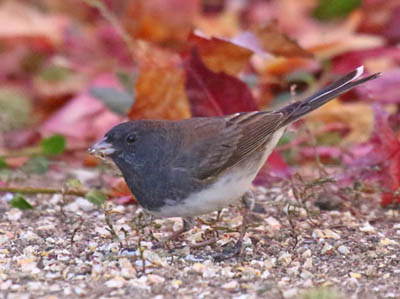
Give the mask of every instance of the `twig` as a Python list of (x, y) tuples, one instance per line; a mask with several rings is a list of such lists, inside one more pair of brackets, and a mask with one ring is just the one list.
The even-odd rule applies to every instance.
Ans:
[(81, 217), (80, 216), (80, 220), (78, 224), (73, 231), (70, 239), (71, 248), (74, 244), (74, 238), (79, 229), (82, 225), (84, 221), (85, 220)]
[(46, 188), (24, 187), (1, 187), (0, 185), (0, 192), (20, 193), (21, 194), (58, 194), (71, 195), (75, 196), (84, 197), (87, 193), (87, 191), (83, 190), (67, 190), (52, 188)]
[(212, 239), (208, 239), (198, 243), (194, 243), (188, 244), (189, 247), (195, 249), (195, 248), (199, 248), (214, 244), (217, 240), (214, 238), (210, 238)]
[(104, 208), (105, 221), (107, 225), (107, 230), (111, 233), (113, 240), (121, 240), (115, 231), (115, 230), (113, 226), (111, 218), (111, 214), (115, 212), (112, 211), (107, 209), (106, 205), (105, 203)]
[(28, 147), (21, 150), (12, 151), (0, 152), (0, 157), (4, 158), (5, 159), (9, 158), (22, 157), (30, 157), (39, 155), (43, 155), (43, 151), (41, 147)]

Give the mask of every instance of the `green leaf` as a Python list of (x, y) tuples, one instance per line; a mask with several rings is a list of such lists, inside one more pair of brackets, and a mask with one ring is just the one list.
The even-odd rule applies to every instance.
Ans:
[(40, 156), (36, 157), (34, 157), (29, 160), (28, 161), (23, 167), (23, 170), (27, 173), (39, 174), (43, 174), (47, 172), (49, 166), (49, 162), (47, 158)]
[(82, 188), (82, 183), (77, 179), (75, 178), (71, 178), (73, 179), (68, 179), (66, 183), (66, 186), (71, 189), (75, 189), (78, 190)]
[(315, 139), (317, 139), (317, 143), (318, 145), (322, 145), (337, 146), (342, 140), (343, 139), (340, 133), (336, 132), (327, 132), (327, 133), (320, 135)]
[(284, 132), (277, 145), (277, 147), (287, 144), (291, 142), (297, 137), (294, 133), (290, 132)]
[(129, 111), (134, 102), (134, 97), (131, 93), (124, 91), (120, 91), (114, 88), (104, 87), (94, 87), (90, 89), (90, 93), (95, 97), (101, 101), (112, 111), (119, 114), (124, 115)]
[(133, 94), (134, 92), (134, 79), (126, 72), (122, 71), (118, 71), (116, 74), (119, 81), (124, 88), (129, 94)]
[(310, 85), (315, 81), (315, 79), (312, 73), (304, 71), (295, 71), (295, 72), (288, 74), (285, 79), (286, 79), (286, 81), (290, 83), (297, 82), (302, 82), (307, 84)]
[(107, 198), (107, 195), (103, 192), (100, 190), (96, 189), (93, 189), (89, 190), (85, 197), (86, 197), (87, 200), (93, 204), (100, 207), (102, 205), (103, 205)]
[(12, 200), (11, 199), (10, 203), (12, 207), (17, 208), (21, 210), (28, 210), (33, 209), (32, 205), (27, 202), (22, 195), (16, 194)]
[(11, 88), (7, 87), (0, 87), (0, 133), (3, 132), (15, 130), (22, 128), (34, 122), (35, 118), (32, 115), (32, 101), (30, 97), (24, 92), (18, 89)]
[(58, 155), (63, 153), (65, 149), (66, 143), (65, 137), (61, 135), (54, 135), (50, 137), (42, 140), (41, 142), (41, 146), (43, 154), (48, 155)]
[(8, 166), (4, 158), (0, 157), (0, 169), (4, 169), (8, 168)]
[(336, 18), (343, 17), (347, 15), (352, 11), (360, 6), (362, 2), (361, 0), (320, 0), (317, 6), (313, 12), (313, 17), (322, 20), (330, 20)]
[(71, 70), (65, 67), (53, 65), (51, 65), (42, 70), (39, 74), (40, 77), (46, 81), (55, 83), (58, 82), (65, 80), (66, 78), (72, 74)]

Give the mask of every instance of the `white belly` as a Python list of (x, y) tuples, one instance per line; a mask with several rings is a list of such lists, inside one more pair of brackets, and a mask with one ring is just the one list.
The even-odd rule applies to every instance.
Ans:
[(206, 189), (196, 193), (192, 194), (182, 202), (176, 205), (176, 201), (165, 202), (168, 204), (157, 212), (151, 212), (160, 217), (189, 217), (201, 215), (227, 207), (238, 203), (241, 198), (250, 188), (252, 182), (278, 142), (283, 133), (286, 128), (282, 128), (275, 132), (267, 146), (265, 153), (259, 163), (258, 168), (248, 169), (233, 169)]

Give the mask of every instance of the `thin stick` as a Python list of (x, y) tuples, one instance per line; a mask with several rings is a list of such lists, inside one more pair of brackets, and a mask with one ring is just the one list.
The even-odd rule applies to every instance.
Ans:
[(23, 194), (58, 194), (71, 195), (75, 196), (84, 197), (87, 193), (87, 191), (81, 190), (67, 190), (52, 188), (45, 188), (25, 187), (0, 187), (0, 192), (20, 193)]

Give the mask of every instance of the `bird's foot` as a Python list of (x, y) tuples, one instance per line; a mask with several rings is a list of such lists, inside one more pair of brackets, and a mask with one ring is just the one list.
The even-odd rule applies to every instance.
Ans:
[(161, 248), (165, 248), (170, 249), (168, 245), (169, 242), (177, 240), (182, 234), (190, 230), (192, 226), (192, 219), (190, 218), (183, 218), (183, 224), (181, 228), (180, 229), (173, 232), (167, 237), (160, 240), (159, 241), (158, 243), (153, 246), (153, 249)]

